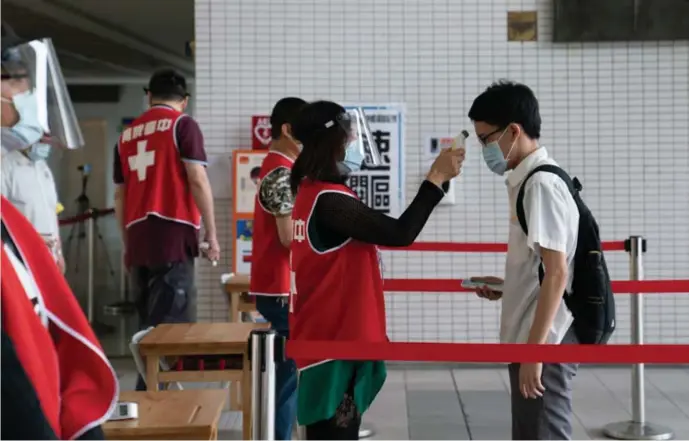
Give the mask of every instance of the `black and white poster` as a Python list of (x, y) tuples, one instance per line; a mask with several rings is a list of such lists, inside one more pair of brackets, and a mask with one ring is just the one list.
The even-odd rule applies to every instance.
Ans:
[(351, 174), (349, 180), (349, 185), (364, 203), (377, 210), (394, 217), (399, 216), (403, 210), (405, 202), (404, 195), (404, 106), (400, 104), (384, 104), (380, 105), (364, 104), (344, 106), (348, 109), (357, 107), (363, 109), (369, 124), (373, 141), (376, 145), (381, 155), (382, 165), (373, 167), (367, 159), (362, 167), (361, 171)]

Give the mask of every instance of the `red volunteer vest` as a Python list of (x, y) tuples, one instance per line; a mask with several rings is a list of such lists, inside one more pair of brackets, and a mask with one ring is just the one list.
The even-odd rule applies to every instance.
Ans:
[(186, 172), (176, 142), (176, 127), (180, 119), (188, 116), (167, 106), (154, 106), (139, 117), (121, 134), (119, 141), (119, 152), (125, 184), (125, 201), (124, 214), (126, 227), (144, 219), (149, 215), (155, 215), (161, 218), (191, 225), (200, 228), (200, 214), (187, 183)]
[[(290, 287), (289, 249), (283, 246), (279, 238), (275, 216), (263, 208), (257, 193), (255, 200), (251, 262), (250, 287), (250, 294), (254, 295), (275, 296), (289, 296)], [(294, 161), (281, 153), (270, 150), (262, 162), (259, 177), (260, 181), (268, 174), (281, 167), (291, 169)]]
[(13, 205), (2, 196), (1, 203), (2, 219), (41, 295), (50, 320), (50, 325), (57, 335), (53, 338), (50, 332), (41, 322), (3, 246), (2, 251), (1, 303), (3, 328), (12, 341), (23, 368), (27, 375), (40, 402), (42, 412), (59, 439), (74, 439), (91, 429), (104, 423), (116, 405), (118, 393), (117, 378), (85, 316), (41, 237)]
[[(292, 314), (290, 326), (290, 339), (298, 341), (332, 341), (387, 342), (385, 304), (377, 246), (350, 239), (341, 246), (325, 251), (317, 251), (313, 248), (309, 229), (310, 217), (319, 195), (329, 192), (338, 192), (357, 197), (347, 186), (306, 180), (301, 185), (295, 200), (293, 214), (294, 232), (291, 247), (291, 265), (294, 279), (290, 300)], [(298, 368), (303, 369), (326, 360), (295, 360)]]

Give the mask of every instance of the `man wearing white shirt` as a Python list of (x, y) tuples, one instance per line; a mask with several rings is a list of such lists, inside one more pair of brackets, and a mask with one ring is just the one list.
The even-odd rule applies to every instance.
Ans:
[[(530, 171), (543, 164), (558, 165), (539, 144), (541, 120), (537, 98), (527, 86), (510, 82), (500, 82), (492, 85), (476, 98), (469, 112), (482, 147), (482, 154), (489, 169), (501, 177), (509, 170), (506, 182), (509, 197), (510, 223), (504, 282), (498, 278), (473, 278), (477, 282), (503, 284), (503, 292), (493, 291), (485, 286), (477, 290), (479, 296), (491, 300), (502, 299), (500, 342), (506, 343), (550, 344), (577, 343), (571, 326), (574, 319), (564, 303), (563, 293), (571, 288), (574, 256), (577, 243), (579, 212), (566, 183), (555, 174), (542, 172), (532, 175), (525, 188), (523, 205), (529, 236), (523, 232), (516, 215), (516, 203), (519, 190)], [(571, 439), (572, 431), (571, 383), (577, 369), (577, 364), (549, 363), (511, 363), (509, 367), (512, 415), (512, 439)], [(543, 279), (539, 284), (539, 266), (543, 262)]]
[[(52, 148), (47, 144), (39, 141), (48, 140), (46, 136), (41, 134), (39, 130), (28, 147), (19, 150), (9, 147), (10, 137), (5, 137), (6, 133), (3, 133), (3, 141), (1, 163), (1, 192), (31, 223), (44, 239), (53, 252), (61, 271), (64, 273), (65, 263), (62, 255), (57, 214), (58, 201), (54, 179), (46, 161)], [(34, 126), (39, 124), (34, 122), (35, 112), (24, 111), (24, 108), (17, 109), (13, 99), (15, 95), (27, 93), (31, 89), (30, 76), (26, 73), (22, 74), (21, 69), (10, 75), (3, 65), (2, 92), (2, 129), (15, 125), (20, 121), (24, 124)]]

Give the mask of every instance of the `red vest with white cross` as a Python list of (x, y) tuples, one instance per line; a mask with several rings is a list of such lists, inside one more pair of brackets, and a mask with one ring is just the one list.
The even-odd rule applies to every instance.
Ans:
[(118, 148), (124, 180), (125, 196), (124, 219), (126, 228), (150, 215), (200, 228), (201, 216), (188, 185), (186, 173), (176, 142), (176, 128), (179, 120), (188, 116), (167, 106), (154, 106), (134, 121), (120, 136)]
[[(312, 242), (317, 239), (311, 217), (319, 197), (325, 193), (342, 193), (357, 199), (354, 192), (344, 185), (309, 180), (305, 179), (299, 187), (293, 210), (293, 239), (291, 245), (291, 258), (292, 284), (290, 296), (290, 339), (294, 341), (327, 341), (370, 342), (374, 343), (387, 342), (385, 303), (378, 250), (375, 245), (361, 242), (350, 238), (343, 243), (330, 249), (317, 249)], [(328, 360), (313, 359), (309, 360), (295, 359), (298, 369), (304, 369)]]

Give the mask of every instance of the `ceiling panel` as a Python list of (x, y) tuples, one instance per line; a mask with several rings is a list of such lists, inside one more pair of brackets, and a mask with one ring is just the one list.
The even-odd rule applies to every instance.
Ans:
[(127, 32), (140, 37), (154, 44), (181, 56), (185, 55), (185, 43), (194, 39), (194, 0), (52, 0), (52, 3), (77, 10), (91, 17), (119, 28)]
[[(153, 70), (170, 65), (143, 50), (137, 50), (76, 27), (47, 15), (35, 12), (22, 6), (21, 2), (2, 1), (2, 19), (12, 27), (19, 36), (27, 38), (47, 37), (52, 39), (58, 52), (61, 64), (67, 76), (148, 76)], [(170, 47), (176, 46), (175, 40), (179, 41), (180, 48), (175, 51), (162, 48), (167, 54), (184, 55), (184, 42), (193, 38), (193, 13), (189, 15), (188, 10), (180, 9), (180, 14), (187, 14), (184, 20), (177, 20), (166, 15), (162, 20), (151, 15), (165, 3), (182, 5), (188, 4), (190, 0), (139, 0), (139, 7), (131, 0), (106, 1), (52, 0), (51, 4), (69, 3), (68, 8), (78, 8), (90, 6), (92, 10), (98, 8), (96, 13), (87, 10), (85, 14), (95, 16), (110, 15), (108, 23), (98, 17), (94, 20), (111, 29), (117, 30), (137, 40), (143, 38), (158, 47), (155, 40), (168, 41)], [(155, 23), (163, 23), (174, 24), (161, 29), (156, 29)], [(134, 29), (138, 27), (149, 34), (142, 35)], [(184, 32), (175, 32), (175, 29), (184, 29)], [(193, 11), (193, 0), (191, 0), (191, 10)], [(184, 23), (177, 27), (176, 22)], [(192, 28), (189, 35), (189, 23)]]

